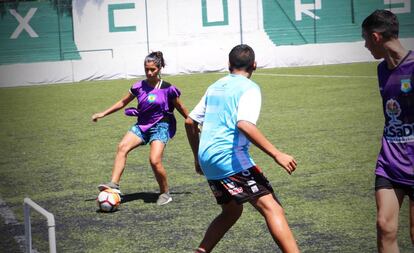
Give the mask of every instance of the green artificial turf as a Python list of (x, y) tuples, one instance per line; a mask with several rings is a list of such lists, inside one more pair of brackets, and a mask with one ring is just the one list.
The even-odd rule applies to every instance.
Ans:
[[(134, 80), (116, 80), (0, 89), (0, 196), (22, 226), (9, 226), (0, 218), (1, 249), (17, 250), (18, 246), (12, 236), (23, 233), (23, 198), (28, 197), (55, 215), (56, 223), (57, 252), (190, 252), (197, 247), (207, 227), (220, 210), (204, 178), (194, 173), (192, 154), (185, 136), (182, 116), (177, 113), (178, 125), (177, 136), (167, 145), (164, 160), (174, 202), (160, 208), (155, 203), (158, 187), (148, 162), (148, 146), (140, 147), (130, 153), (121, 184), (125, 199), (116, 213), (99, 213), (95, 202), (98, 184), (109, 180), (117, 144), (125, 133), (134, 122), (134, 118), (124, 116), (122, 110), (95, 123), (91, 122), (92, 114), (107, 108), (126, 94)], [(383, 118), (376, 78), (376, 63), (353, 64), (257, 70), (252, 79), (260, 85), (262, 92), (262, 109), (258, 126), (276, 147), (294, 156), (299, 164), (297, 170), (291, 177), (255, 147), (251, 148), (252, 156), (268, 177), (284, 207), (290, 225), (303, 252), (376, 252), (375, 205), (373, 185), (375, 161), (379, 150), (383, 124)], [(260, 214), (247, 204), (241, 218), (217, 246), (215, 252), (280, 252), (272, 239)], [(182, 101), (191, 111), (209, 85), (225, 73), (164, 76), (182, 91)], [(32, 212), (33, 246), (41, 252), (48, 251), (46, 220), (41, 216)], [(408, 226), (408, 206), (405, 202), (401, 210), (399, 238), (401, 252), (412, 252)]]

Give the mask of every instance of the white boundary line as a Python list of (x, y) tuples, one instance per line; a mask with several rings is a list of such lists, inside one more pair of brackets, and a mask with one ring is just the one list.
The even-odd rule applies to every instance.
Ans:
[[(377, 76), (352, 75), (324, 75), (302, 74), (285, 74), (271, 73), (253, 72), (253, 76), (257, 75), (260, 76), (267, 76), (288, 77), (298, 77), (319, 78), (347, 78), (366, 79), (377, 79)], [(231, 74), (227, 71), (219, 72), (213, 71), (215, 72), (208, 72), (188, 73), (184, 73), (172, 75), (165, 74), (167, 75), (164, 76), (169, 77), (186, 77), (189, 75), (200, 75), (213, 74), (227, 76), (225, 75)]]
[(378, 77), (374, 76), (358, 76), (334, 75), (315, 75), (297, 74), (285, 74), (267, 73), (258, 73), (256, 72), (252, 74), (255, 75), (269, 76), (288, 77), (301, 77), (320, 78), (360, 78), (375, 79)]
[[(347, 78), (366, 79), (377, 79), (377, 76), (373, 76), (353, 75), (321, 75), (301, 74), (287, 74), (269, 73), (253, 72), (253, 76), (257, 75), (260, 76), (266, 76), (287, 77), (295, 77), (316, 78)], [(224, 76), (229, 74), (229, 72), (206, 72), (204, 73), (190, 73), (187, 75), (196, 75), (211, 74), (224, 75)], [(179, 77), (185, 77), (186, 75), (187, 74), (182, 74), (180, 75), (172, 75), (170, 76)]]
[(15, 217), (14, 213), (11, 210), (3, 200), (4, 199), (0, 198), (0, 214), (4, 220), (4, 223), (7, 225), (20, 225), (16, 218)]

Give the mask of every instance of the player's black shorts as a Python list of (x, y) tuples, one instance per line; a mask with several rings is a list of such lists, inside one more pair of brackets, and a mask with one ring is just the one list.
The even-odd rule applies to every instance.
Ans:
[(260, 168), (255, 166), (226, 178), (221, 179), (217, 180), (207, 180), (218, 204), (224, 204), (229, 203), (231, 200), (235, 200), (238, 204), (241, 204), (255, 198), (269, 194), (272, 194), (277, 201), (273, 189), (269, 182), (262, 172)]
[(408, 195), (411, 201), (414, 201), (414, 186), (411, 186), (400, 184), (393, 182), (387, 178), (380, 176), (376, 175), (375, 184), (375, 191), (377, 191), (381, 189), (399, 189), (404, 191), (406, 195)]

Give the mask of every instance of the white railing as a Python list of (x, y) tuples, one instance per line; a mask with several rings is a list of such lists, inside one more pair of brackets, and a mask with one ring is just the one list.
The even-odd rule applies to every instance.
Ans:
[(48, 228), (49, 241), (49, 245), (50, 253), (56, 253), (56, 247), (55, 226), (55, 222), (54, 215), (43, 208), (34, 202), (29, 198), (25, 198), (24, 201), (24, 211), (25, 233), (25, 237), (26, 253), (31, 253), (33, 252), (32, 245), (31, 228), (30, 213), (30, 209), (33, 208), (33, 209), (47, 218)]

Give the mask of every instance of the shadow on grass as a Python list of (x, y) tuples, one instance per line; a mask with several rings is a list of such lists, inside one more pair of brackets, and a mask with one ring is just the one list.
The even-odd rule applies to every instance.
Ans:
[[(143, 200), (145, 204), (146, 203), (156, 203), (157, 199), (160, 194), (155, 192), (136, 192), (138, 193), (134, 193), (122, 195), (121, 199), (121, 203), (124, 203), (137, 200)], [(176, 195), (191, 194), (191, 192), (170, 192), (171, 195)], [(96, 198), (92, 198), (91, 199), (87, 199), (84, 201), (96, 201)]]
[[(158, 197), (160, 194), (159, 193), (151, 192), (137, 192), (139, 193), (135, 193), (127, 194), (122, 196), (122, 201), (120, 202), (124, 203), (137, 200), (143, 200), (145, 204), (146, 203), (154, 203), (157, 201)], [(172, 195), (191, 194), (191, 192), (170, 192), (171, 196)]]

